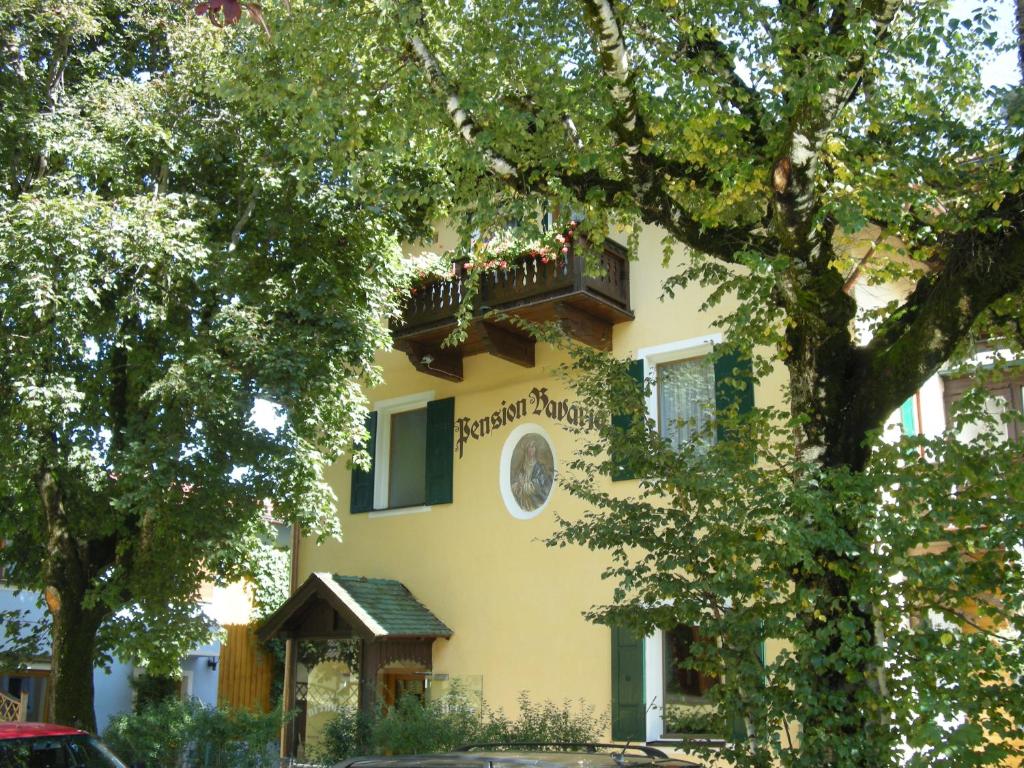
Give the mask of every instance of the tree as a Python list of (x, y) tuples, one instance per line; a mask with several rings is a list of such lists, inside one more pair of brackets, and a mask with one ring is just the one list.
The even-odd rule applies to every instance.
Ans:
[[(253, 545), (270, 532), (270, 515), (322, 534), (337, 530), (332, 496), (320, 470), (364, 429), (360, 382), (373, 377), (373, 354), (387, 341), (381, 318), (392, 312), (399, 279), (396, 234), (411, 224), (369, 207), (339, 172), (310, 162), (274, 111), (226, 100), (215, 89), (235, 65), (238, 45), (168, 0), (54, 3), (18, 0), (0, 7), (0, 166), (0, 533), (9, 583), (44, 595), (51, 623), (53, 713), (57, 721), (94, 729), (92, 668), (113, 653), (167, 673), (208, 629), (196, 604), (200, 584), (241, 578), (253, 568)], [(255, 421), (252, 412), (259, 403), (276, 411), (276, 425)]]
[[(599, 239), (611, 226), (659, 228), (666, 233), (666, 260), (685, 253), (667, 290), (696, 281), (710, 289), (709, 308), (731, 293), (740, 307), (723, 320), (733, 351), (758, 351), (760, 374), (776, 359), (786, 370), (789, 413), (757, 413), (706, 454), (668, 453), (646, 430), (633, 391), (633, 425), (627, 434), (642, 482), (636, 499), (602, 495), (582, 478), (570, 482), (599, 512), (566, 526), (562, 539), (609, 550), (617, 557), (618, 605), (595, 610), (595, 619), (626, 621), (639, 628), (713, 613), (725, 648), (705, 656), (707, 668), (736, 670), (719, 688), (731, 704), (744, 703), (749, 736), (731, 755), (758, 764), (772, 754), (792, 765), (885, 765), (900, 762), (905, 747), (921, 748), (914, 761), (957, 764), (992, 760), (1000, 750), (983, 733), (1011, 734), (1024, 715), (1006, 677), (1020, 672), (1019, 617), (1020, 513), (1017, 463), (1000, 450), (983, 460), (948, 441), (886, 448), (877, 439), (885, 418), (989, 322), (1014, 326), (1024, 274), (1019, 91), (982, 88), (978, 65), (1001, 45), (988, 8), (954, 21), (943, 3), (702, 0), (621, 3), (608, 0), (449, 3), (439, 0), (321, 3), (310, 0), (266, 9), (272, 35), (239, 74), (240, 82), (281, 104), (294, 100), (295, 128), (329, 156), (336, 146), (364, 147), (355, 180), (384, 157), (445, 170), (445, 183), (381, 190), (386, 198), (440, 199), (464, 235), (529, 225), (538, 210), (583, 216), (581, 230)], [(922, 631), (903, 626), (906, 616), (932, 609), (957, 623), (964, 598), (989, 593), (981, 611), (1007, 631)], [(907, 296), (869, 317), (871, 335), (857, 334), (852, 276), (909, 282)], [(793, 648), (763, 671), (741, 661), (762, 629)], [(578, 365), (607, 386), (579, 385), (594, 398), (607, 393), (612, 374), (585, 355)], [(949, 541), (948, 556), (909, 559), (909, 547), (935, 539)], [(778, 749), (770, 735), (797, 722), (802, 737), (793, 749)], [(864, 258), (854, 263), (843, 240), (867, 235), (874, 241)], [(692, 536), (703, 536), (705, 561), (686, 554)], [(622, 434), (608, 428), (604, 441), (623, 451)]]

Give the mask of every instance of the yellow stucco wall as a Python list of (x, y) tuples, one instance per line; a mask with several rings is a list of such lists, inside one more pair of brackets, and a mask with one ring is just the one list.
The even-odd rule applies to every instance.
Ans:
[[(327, 476), (338, 497), (343, 540), (320, 543), (303, 539), (298, 556), (300, 581), (314, 571), (397, 579), (454, 631), (454, 637), (434, 643), (434, 672), (458, 676), (482, 676), (483, 693), (488, 704), (514, 713), (516, 696), (525, 689), (534, 700), (582, 699), (606, 714), (611, 702), (610, 629), (585, 622), (581, 612), (610, 598), (612, 585), (598, 578), (608, 555), (579, 548), (549, 549), (541, 541), (556, 529), (555, 514), (572, 519), (583, 513), (583, 505), (558, 487), (541, 515), (529, 520), (515, 519), (505, 508), (499, 488), (499, 457), (507, 435), (522, 422), (536, 422), (548, 432), (561, 467), (573, 453), (573, 436), (547, 417), (530, 415), (466, 445), (464, 456), (454, 458), (454, 502), (416, 513), (348, 514), (350, 474), (343, 462), (331, 467)], [(455, 396), (455, 416), (476, 419), (492, 413), (502, 402), (526, 397), (533, 386), (547, 387), (552, 397), (573, 397), (551, 371), (563, 358), (548, 345), (537, 344), (535, 369), (526, 369), (485, 354), (464, 359), (464, 381), (456, 384), (416, 372), (403, 353), (390, 352), (379, 357), (386, 384), (368, 393), (371, 402), (432, 390), (436, 398)], [(637, 349), (715, 334), (713, 317), (700, 312), (703, 290), (693, 286), (670, 300), (658, 301), (663, 281), (672, 271), (662, 267), (661, 233), (649, 231), (641, 238), (640, 261), (631, 263), (631, 300), (636, 319), (614, 327), (614, 354), (631, 358)], [(757, 405), (781, 404), (781, 377), (777, 375), (761, 383), (755, 393)], [(633, 482), (614, 483), (627, 492)]]

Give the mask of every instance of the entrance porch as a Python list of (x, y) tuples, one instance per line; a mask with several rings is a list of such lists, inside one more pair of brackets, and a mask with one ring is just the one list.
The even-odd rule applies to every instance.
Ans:
[(405, 694), (424, 696), (426, 681), (432, 670), (432, 650), (435, 640), (449, 638), (453, 632), (421, 603), (398, 581), (314, 572), (257, 632), (262, 641), (283, 637), (286, 644), (284, 694), (286, 710), (298, 713), (282, 730), (282, 756), (304, 759), (308, 738), (319, 731), (323, 724), (345, 709), (368, 711), (392, 705)]

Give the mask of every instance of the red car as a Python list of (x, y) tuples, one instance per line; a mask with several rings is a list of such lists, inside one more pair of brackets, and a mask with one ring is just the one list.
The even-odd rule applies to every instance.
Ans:
[(41, 723), (5, 722), (0, 724), (0, 768), (125, 768), (124, 764), (100, 742), (88, 733), (64, 726)]

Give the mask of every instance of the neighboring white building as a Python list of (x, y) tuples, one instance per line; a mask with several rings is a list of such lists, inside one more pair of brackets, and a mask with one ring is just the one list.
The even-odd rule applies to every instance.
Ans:
[[(95, 705), (98, 732), (102, 733), (115, 715), (130, 711), (133, 705), (132, 677), (141, 674), (144, 670), (115, 659), (109, 669), (94, 669)], [(219, 641), (194, 648), (181, 662), (181, 698), (195, 698), (207, 706), (217, 706), (221, 645)], [(48, 693), (50, 658), (45, 656), (33, 660), (17, 670), (0, 670), (0, 692), (19, 698), (23, 691), (28, 691), (28, 721), (46, 721), (52, 706)], [(209, 587), (203, 591), (201, 609), (220, 627), (249, 623), (252, 618), (251, 601), (241, 584), (228, 587)], [(0, 611), (20, 610), (30, 620), (42, 618), (45, 609), (37, 595), (24, 592), (17, 593), (12, 588), (0, 582)]]

